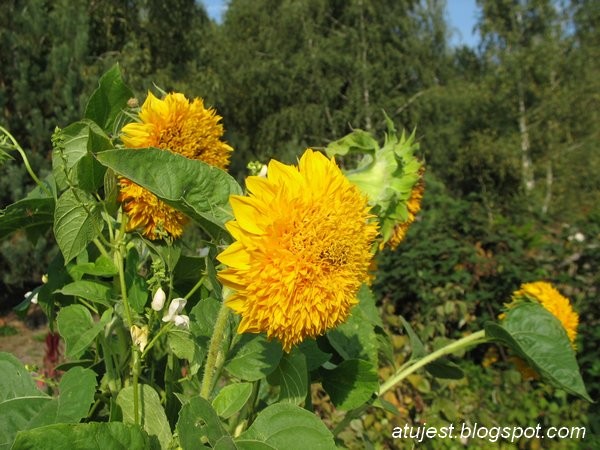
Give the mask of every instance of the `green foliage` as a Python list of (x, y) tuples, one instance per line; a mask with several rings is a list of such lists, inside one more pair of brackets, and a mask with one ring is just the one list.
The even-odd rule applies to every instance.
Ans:
[(0, 373), (3, 387), (0, 405), (0, 410), (6, 419), (0, 428), (0, 448), (11, 448), (15, 438), (26, 430), (30, 430), (54, 424), (76, 423), (86, 416), (90, 406), (93, 401), (96, 387), (96, 375), (93, 371), (79, 367), (72, 368), (63, 375), (59, 385), (60, 397), (54, 399), (38, 390), (28, 372), (18, 360), (8, 353), (0, 353)]
[[(0, 169), (1, 278), (11, 296), (24, 283), (37, 292), (41, 308), (57, 322), (73, 367), (62, 388), (68, 392), (76, 374), (87, 383), (77, 405), (45, 398), (31, 382), (13, 387), (37, 398), (19, 407), (29, 417), (48, 407), (66, 421), (111, 420), (107, 423), (57, 424), (18, 432), (14, 448), (119, 446), (126, 448), (200, 447), (253, 449), (311, 447), (333, 448), (333, 437), (311, 411), (327, 416), (327, 409), (309, 396), (310, 386), (320, 381), (336, 406), (350, 410), (347, 417), (358, 417), (378, 394), (377, 371), (414, 363), (492, 320), (521, 282), (545, 278), (561, 283), (583, 317), (578, 345), (583, 378), (592, 398), (598, 398), (600, 367), (595, 359), (600, 315), (594, 300), (598, 282), (598, 221), (594, 211), (598, 193), (598, 44), (597, 9), (592, 1), (568, 1), (561, 10), (553, 1), (482, 2), (479, 27), (484, 41), (478, 51), (447, 48), (442, 2), (390, 1), (231, 1), (223, 25), (210, 23), (199, 3), (189, 0), (166, 3), (152, 0), (83, 2), (7, 1), (0, 6), (0, 120), (22, 143), (35, 173), (49, 172), (50, 132), (55, 128), (52, 175), (44, 179), (48, 195), (34, 189), (19, 161), (6, 161)], [(95, 91), (94, 78), (117, 61), (137, 93), (144, 93), (152, 80), (164, 88), (202, 96), (218, 106), (235, 152), (232, 173), (239, 177), (249, 159), (293, 161), (303, 146), (323, 146), (359, 126), (365, 138), (386, 126), (377, 111), (385, 109), (395, 121), (416, 132), (429, 170), (423, 211), (397, 252), (381, 254), (375, 296), (364, 286), (359, 293), (360, 302), (347, 322), (318, 341), (306, 341), (289, 356), (262, 336), (234, 338), (236, 319), (227, 319), (217, 367), (224, 366), (225, 374), (208, 399), (197, 398), (222, 297), (213, 261), (218, 246), (229, 240), (222, 224), (231, 218), (227, 197), (242, 190), (226, 173), (153, 149), (128, 151), (118, 148), (118, 133), (131, 113), (133, 93), (116, 65), (105, 73)], [(484, 357), (479, 347), (457, 366), (441, 357), (397, 387), (405, 395), (395, 405), (406, 420), (442, 425), (473, 416), (490, 426), (500, 422), (529, 426), (534, 420), (554, 425), (586, 423), (587, 405), (543, 384), (522, 382), (500, 351), (500, 361), (490, 368), (475, 367)], [(119, 231), (117, 173), (134, 180), (197, 221), (216, 240), (207, 245), (205, 232), (181, 243), (154, 244)], [(191, 324), (188, 331), (161, 320), (163, 313), (150, 309), (149, 298), (159, 285), (166, 289), (169, 300), (186, 295)], [(365, 425), (363, 446), (382, 439), (381, 421)], [(3, 357), (0, 368), (32, 381), (18, 364)], [(130, 339), (132, 326), (146, 327), (148, 341)], [(512, 348), (525, 345), (491, 325)], [(138, 421), (131, 411), (137, 402), (142, 425), (127, 425), (114, 420)], [(592, 405), (589, 429), (600, 425)], [(51, 224), (61, 253), (52, 249)], [(197, 257), (199, 246), (208, 248), (208, 256)], [(540, 370), (552, 380), (555, 367)], [(14, 440), (14, 430), (7, 433), (6, 447)], [(43, 273), (48, 273), (48, 283), (38, 287)], [(543, 443), (566, 449), (570, 443)], [(98, 405), (89, 410), (93, 390)], [(519, 446), (542, 444), (522, 441)]]
[(148, 190), (170, 205), (180, 210), (197, 221), (208, 232), (215, 237), (224, 229), (224, 223), (232, 218), (228, 204), (229, 195), (241, 195), (241, 188), (226, 172), (198, 160), (190, 160), (180, 155), (153, 148), (148, 149), (123, 149), (106, 151), (97, 155), (98, 160), (116, 172)]
[(153, 450), (161, 448), (155, 440), (149, 437), (139, 426), (117, 422), (104, 423), (66, 424), (58, 424), (26, 431), (18, 432), (13, 448), (26, 449), (34, 449), (46, 447), (61, 448), (67, 447), (77, 450), (101, 450), (107, 447), (112, 448), (141, 448)]

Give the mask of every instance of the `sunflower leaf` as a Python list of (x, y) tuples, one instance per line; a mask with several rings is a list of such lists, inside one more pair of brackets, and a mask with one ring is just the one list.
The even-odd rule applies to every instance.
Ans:
[(568, 337), (559, 320), (542, 306), (537, 303), (522, 303), (507, 311), (505, 319), (499, 324), (491, 322), (485, 325), (486, 336), (496, 339), (509, 347), (529, 363), (531, 367), (556, 386), (587, 400), (592, 401), (587, 392), (580, 374), (575, 354)]
[(89, 100), (85, 110), (85, 118), (93, 120), (98, 124), (107, 132), (114, 133), (117, 124), (119, 124), (123, 115), (123, 111), (127, 106), (128, 100), (133, 97), (133, 93), (130, 89), (123, 81), (120, 71), (119, 66), (115, 65), (101, 77), (98, 88), (94, 91)]
[(224, 171), (198, 160), (192, 160), (171, 152), (153, 148), (143, 149), (123, 149), (100, 152), (96, 156), (99, 161), (119, 174), (148, 190), (169, 205), (181, 211), (196, 221), (213, 237), (227, 236), (223, 224), (233, 218), (229, 204), (229, 195), (240, 195), (242, 191), (238, 183)]
[(57, 202), (55, 211), (54, 222), (54, 233), (59, 247), (64, 257), (65, 263), (67, 263), (83, 251), (101, 232), (104, 224), (98, 204), (91, 195), (77, 188), (72, 188), (63, 193)]
[(181, 447), (185, 450), (199, 448), (205, 438), (213, 448), (219, 440), (229, 435), (223, 426), (216, 412), (208, 401), (197, 395), (184, 404), (179, 413), (179, 419), (176, 426), (177, 432), (179, 436)]
[(323, 379), (322, 383), (324, 388), (329, 395), (336, 408), (348, 411), (357, 408), (366, 403), (379, 388), (377, 373), (375, 368), (372, 363), (366, 361), (355, 359), (343, 361), (338, 367), (332, 370), (321, 369), (320, 373)]
[[(279, 449), (294, 450), (302, 450), (306, 449), (323, 450), (336, 449), (333, 436), (320, 419), (310, 412), (298, 406), (288, 403), (277, 403), (269, 406), (260, 412), (250, 428), (239, 436), (240, 441), (254, 440), (262, 442)], [(243, 448), (258, 448), (256, 447), (247, 447)]]

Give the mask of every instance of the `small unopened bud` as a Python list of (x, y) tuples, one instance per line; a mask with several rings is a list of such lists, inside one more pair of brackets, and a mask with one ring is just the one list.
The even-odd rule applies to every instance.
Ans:
[(134, 97), (127, 100), (127, 106), (130, 108), (136, 108), (139, 106), (139, 102), (137, 98)]
[(173, 321), (176, 326), (189, 329), (189, 317), (186, 315), (178, 315), (174, 317)]
[(163, 309), (166, 299), (166, 295), (163, 289), (159, 287), (155, 294), (154, 294), (151, 305), (152, 309), (156, 311), (160, 311)]
[(44, 284), (48, 283), (48, 274), (43, 274), (42, 277), (42, 283)]
[(164, 316), (162, 319), (165, 323), (166, 322), (174, 321), (175, 317), (181, 313), (187, 302), (184, 298), (177, 298), (172, 300), (169, 306), (168, 312)]
[(149, 330), (147, 326), (140, 327), (133, 325), (130, 330), (131, 335), (134, 345), (138, 346), (141, 352), (143, 352), (148, 343)]
[(257, 176), (261, 177), (266, 178), (268, 169), (268, 166), (264, 164), (263, 164)]

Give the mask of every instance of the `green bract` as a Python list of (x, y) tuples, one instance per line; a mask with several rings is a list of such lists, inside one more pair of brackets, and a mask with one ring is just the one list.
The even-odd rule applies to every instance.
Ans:
[(408, 138), (403, 131), (399, 137), (392, 121), (386, 116), (387, 131), (383, 147), (372, 137), (371, 133), (358, 129), (346, 136), (329, 144), (326, 149), (327, 154), (331, 156), (338, 155), (342, 156), (355, 154), (362, 155), (355, 169), (349, 169), (344, 172), (349, 180), (358, 187), (368, 196), (370, 203), (373, 207), (372, 211), (378, 216), (383, 243), (389, 241), (392, 236), (395, 225), (407, 221), (408, 217), (407, 203), (415, 186), (421, 177), (423, 165), (414, 154), (420, 146), (415, 140), (415, 131)]

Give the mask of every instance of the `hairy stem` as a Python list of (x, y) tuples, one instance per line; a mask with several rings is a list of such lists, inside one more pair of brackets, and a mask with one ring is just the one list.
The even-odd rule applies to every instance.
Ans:
[(221, 349), (224, 338), (226, 334), (225, 331), (228, 323), (229, 309), (223, 302), (219, 311), (210, 343), (202, 382), (201, 387), (200, 394), (203, 398), (208, 399), (215, 383), (215, 377), (223, 360), (224, 355), (221, 355)]

